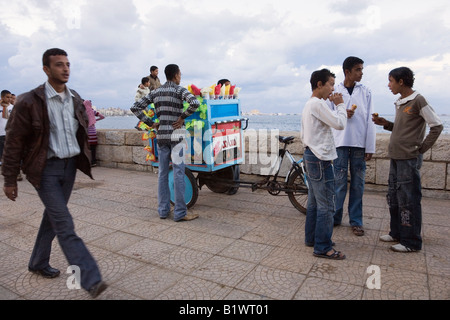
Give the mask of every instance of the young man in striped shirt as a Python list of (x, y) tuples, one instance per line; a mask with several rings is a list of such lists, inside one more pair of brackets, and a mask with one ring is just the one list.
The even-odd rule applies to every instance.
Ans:
[[(165, 74), (168, 81), (159, 88), (150, 92), (147, 96), (136, 102), (130, 109), (141, 121), (157, 130), (157, 139), (159, 163), (158, 190), (158, 212), (161, 219), (167, 218), (170, 212), (170, 194), (168, 178), (171, 161), (174, 172), (174, 190), (175, 196), (174, 217), (174, 221), (186, 221), (193, 220), (199, 216), (195, 214), (187, 214), (187, 209), (184, 196), (185, 190), (185, 180), (184, 182), (185, 169), (184, 154), (185, 150), (183, 138), (186, 130), (182, 130), (185, 119), (194, 113), (199, 106), (199, 101), (187, 89), (180, 86), (181, 78), (181, 72), (178, 66), (174, 64), (170, 64), (165, 69)], [(161, 121), (158, 123), (153, 123), (151, 119), (144, 114), (144, 110), (154, 102), (157, 117)], [(184, 101), (188, 102), (190, 106), (187, 110), (183, 112), (183, 105)]]

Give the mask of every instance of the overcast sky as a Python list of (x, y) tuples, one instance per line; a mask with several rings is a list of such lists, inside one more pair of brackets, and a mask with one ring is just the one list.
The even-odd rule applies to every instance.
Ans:
[(347, 56), (354, 55), (365, 60), (363, 83), (372, 89), (376, 112), (394, 114), (393, 102), (397, 99), (387, 88), (388, 73), (391, 69), (402, 66), (409, 66), (416, 74), (415, 89), (422, 93), (439, 114), (449, 114), (447, 93), (450, 80), (450, 7), (448, 0), (360, 0), (356, 1), (334, 0), (308, 1), (225, 0), (221, 1), (193, 0), (188, 1), (172, 0), (70, 0), (0, 0), (0, 89), (7, 89), (18, 95), (45, 82), (46, 77), (42, 69), (42, 54), (47, 48), (58, 47), (67, 50), (72, 67), (69, 86), (79, 92), (84, 99), (91, 99), (97, 108), (118, 107), (128, 109), (133, 103), (136, 90), (141, 78), (148, 75), (150, 66), (159, 66), (161, 82), (165, 83), (164, 68), (169, 63), (179, 64), (182, 72), (182, 85), (194, 84), (198, 87), (208, 87), (225, 77), (241, 89), (241, 103), (243, 111), (258, 109), (263, 112), (301, 113), (304, 105), (311, 94), (309, 79), (313, 71), (326, 67), (336, 74), (338, 83), (343, 80), (342, 63)]

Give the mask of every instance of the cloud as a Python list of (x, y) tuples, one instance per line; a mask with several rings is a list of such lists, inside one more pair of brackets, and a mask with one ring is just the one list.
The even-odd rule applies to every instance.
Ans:
[(10, 9), (0, 12), (0, 41), (8, 47), (0, 52), (0, 87), (23, 93), (46, 80), (41, 65), (42, 52), (51, 47), (61, 47), (67, 51), (72, 65), (72, 73), (69, 85), (101, 107), (117, 107), (128, 108), (133, 102), (136, 88), (143, 76), (148, 76), (151, 64), (160, 67), (160, 78), (164, 82), (164, 66), (176, 62), (182, 69), (182, 85), (194, 84), (200, 87), (210, 86), (222, 78), (228, 78), (240, 88), (243, 110), (259, 109), (263, 112), (300, 112), (310, 95), (309, 78), (311, 73), (321, 67), (327, 67), (337, 74), (337, 82), (343, 79), (341, 63), (349, 55), (359, 56), (365, 60), (365, 74), (363, 80), (372, 90), (381, 113), (391, 112), (394, 98), (387, 88), (387, 74), (390, 69), (403, 65), (413, 68), (416, 73), (416, 87), (433, 102), (437, 110), (444, 113), (444, 95), (438, 84), (449, 82), (450, 28), (447, 17), (450, 12), (446, 0), (412, 1), (350, 1), (324, 0), (319, 3), (281, 0), (275, 2), (263, 0), (214, 2), (203, 0), (179, 1), (173, 0), (93, 1), (81, 0), (68, 2), (61, 0), (8, 2), (0, 0), (0, 5)]

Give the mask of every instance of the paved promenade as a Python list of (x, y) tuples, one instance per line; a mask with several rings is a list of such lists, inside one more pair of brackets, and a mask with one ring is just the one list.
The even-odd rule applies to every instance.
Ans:
[[(243, 187), (233, 196), (211, 192), (206, 186), (200, 191), (199, 199), (191, 211), (200, 215), (195, 221), (177, 223), (170, 219), (160, 220), (156, 210), (157, 174), (96, 167), (93, 171), (95, 181), (79, 173), (69, 206), (75, 221), (76, 229), (98, 262), (105, 280), (110, 286), (97, 300), (338, 300), (449, 300), (450, 293), (450, 200), (423, 198), (423, 250), (415, 253), (395, 253), (389, 249), (390, 245), (379, 241), (379, 236), (389, 231), (389, 216), (384, 192), (366, 192), (364, 199), (364, 222), (366, 233), (363, 237), (354, 236), (348, 224), (348, 215), (344, 216), (344, 225), (335, 228), (333, 238), (337, 248), (346, 254), (347, 260), (335, 261), (313, 257), (312, 248), (304, 246), (304, 232), (305, 216), (293, 208), (286, 196), (271, 196), (265, 191), (252, 191)], [(91, 300), (90, 296), (83, 290), (68, 290), (67, 262), (55, 240), (50, 265), (61, 270), (61, 276), (55, 279), (45, 279), (27, 271), (27, 265), (44, 209), (35, 191), (26, 180), (19, 182), (19, 196), (16, 202), (8, 201), (2, 191), (0, 197), (0, 300)], [(366, 280), (375, 278), (380, 275), (379, 282)], [(380, 283), (381, 289), (373, 288)]]

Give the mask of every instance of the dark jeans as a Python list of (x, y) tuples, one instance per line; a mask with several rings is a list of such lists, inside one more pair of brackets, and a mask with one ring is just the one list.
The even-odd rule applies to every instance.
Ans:
[(96, 152), (97, 144), (92, 144), (94, 145), (90, 145), (91, 155), (91, 164), (95, 164), (97, 163)]
[(42, 175), (41, 186), (37, 191), (41, 200), (45, 207), (43, 217), (32, 254), (29, 263), (29, 268), (38, 270), (49, 266), (49, 262), (51, 250), (52, 242), (56, 236), (69, 265), (79, 266), (80, 270), (80, 276), (81, 286), (88, 291), (92, 286), (101, 281), (101, 275), (96, 262), (86, 247), (81, 238), (76, 235), (73, 220), (67, 206), (73, 187), (76, 175), (76, 158), (62, 160), (54, 158), (48, 160)]
[(421, 230), (422, 221), (421, 198), (422, 198), (421, 187), (420, 169), (423, 161), (423, 156), (421, 155), (416, 158), (405, 160), (397, 160), (391, 159), (389, 177), (389, 190), (387, 196), (387, 200), (389, 207), (391, 217), (390, 226), (390, 235), (394, 238), (399, 240), (401, 244), (415, 250), (421, 250), (422, 245)]

